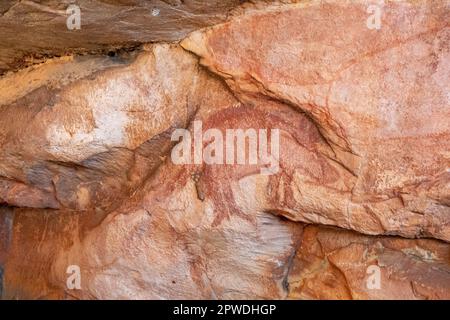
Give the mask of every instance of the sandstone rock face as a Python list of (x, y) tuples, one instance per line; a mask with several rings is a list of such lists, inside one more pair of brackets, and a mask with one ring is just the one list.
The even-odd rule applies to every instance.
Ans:
[[(133, 63), (121, 58), (108, 58), (64, 61), (58, 60), (2, 79), (1, 87), (6, 88), (1, 99), (7, 103), (2, 107), (1, 128), (1, 186), (0, 199), (11, 205), (23, 207), (84, 210), (93, 209), (105, 211), (109, 207), (120, 203), (121, 197), (126, 197), (138, 187), (161, 161), (170, 148), (170, 136), (167, 132), (173, 127), (185, 127), (203, 98), (214, 104), (214, 99), (227, 100), (219, 94), (211, 98), (207, 93), (195, 92), (209, 81), (196, 67), (194, 58), (188, 55), (181, 49), (168, 46), (159, 46), (133, 58)], [(23, 83), (25, 87), (11, 90), (18, 83)], [(19, 96), (13, 95), (18, 90)]]
[[(371, 234), (390, 233), (408, 237), (429, 236), (450, 241), (449, 176), (449, 118), (450, 114), (449, 25), (450, 11), (447, 2), (387, 2), (382, 9), (384, 14), (379, 31), (367, 28), (367, 2), (341, 3), (337, 1), (315, 2), (303, 3), (252, 10), (225, 23), (193, 34), (182, 42), (183, 47), (201, 56), (201, 63), (226, 79), (227, 83), (242, 100), (251, 100), (255, 95), (269, 97), (286, 103), (308, 115), (320, 131), (330, 149), (332, 159), (352, 176), (348, 178), (339, 173), (332, 183), (343, 179), (348, 185), (339, 189), (329, 183), (310, 181), (298, 169), (291, 176), (295, 182), (283, 190), (303, 194), (282, 208), (290, 218), (307, 222), (323, 222)], [(307, 200), (318, 196), (326, 198), (322, 203)], [(331, 175), (325, 171), (322, 175)]]
[[(189, 32), (224, 20), (229, 12), (240, 3), (246, 1), (232, 0), (211, 0), (207, 1), (189, 0), (79, 0), (75, 2), (71, 0), (51, 0), (37, 1), (3, 0), (0, 4), (0, 32), (2, 36), (2, 42), (0, 46), (0, 74), (35, 63), (45, 61), (48, 57), (59, 56), (69, 53), (77, 53), (81, 54), (112, 51), (123, 48), (130, 49), (143, 42), (162, 41), (175, 41), (181, 39)], [(75, 12), (69, 8), (74, 4), (78, 7), (80, 15), (80, 28), (71, 29), (66, 26)]]
[[(409, 240), (393, 237), (369, 237), (342, 230), (313, 226), (307, 226), (304, 231), (301, 244), (295, 256), (289, 276), (289, 283), (290, 289), (289, 298), (294, 299), (445, 299), (450, 299), (449, 263), (449, 256), (450, 252), (447, 244), (431, 240)], [(380, 289), (373, 289), (366, 284), (370, 281), (370, 267), (380, 270)]]
[[(203, 120), (204, 126), (251, 125), (264, 124), (265, 117), (272, 119), (273, 125), (286, 125), (288, 119), (295, 117), (306, 125), (308, 120), (287, 107), (274, 105), (268, 102), (257, 107), (246, 106), (238, 102), (220, 81), (206, 76), (204, 71), (197, 69), (192, 55), (175, 46), (157, 45), (135, 58), (130, 66), (146, 69), (145, 73), (155, 74), (142, 84), (126, 71), (131, 67), (111, 67), (116, 74), (111, 77), (100, 72), (75, 82), (78, 87), (87, 81), (87, 86), (75, 92), (70, 84), (61, 89), (59, 97), (67, 96), (77, 101), (86, 97), (86, 90), (94, 90), (96, 99), (107, 97), (120, 90), (109, 85), (95, 86), (108, 76), (115, 83), (124, 73), (124, 78), (132, 83), (136, 80), (138, 86), (128, 85), (129, 94), (122, 83), (120, 94), (127, 99), (109, 98), (110, 104), (81, 104), (80, 107), (90, 108), (95, 122), (96, 108), (101, 105), (112, 109), (107, 114), (116, 115), (135, 106), (129, 98), (135, 95), (140, 104), (139, 120), (156, 122), (147, 128), (152, 132), (138, 131), (144, 138), (135, 143), (136, 136), (126, 135), (119, 140), (117, 145), (102, 149), (112, 136), (93, 144), (92, 139), (101, 139), (106, 134), (130, 127), (145, 130), (145, 125), (127, 114), (123, 123), (104, 121), (106, 127), (99, 128), (102, 133), (96, 137), (94, 130), (84, 128), (92, 119), (73, 121), (79, 131), (67, 136), (63, 144), (42, 154), (42, 162), (47, 164), (46, 155), (57, 157), (48, 167), (41, 167), (40, 172), (53, 173), (48, 179), (56, 181), (73, 170), (60, 191), (55, 182), (52, 197), (74, 200), (61, 204), (57, 214), (48, 210), (18, 210), (14, 218), (14, 236), (6, 266), (6, 297), (11, 298), (187, 298), (281, 298), (286, 296), (284, 285), (288, 263), (292, 255), (301, 229), (291, 222), (281, 221), (275, 216), (257, 210), (257, 190), (250, 194), (248, 189), (258, 178), (251, 174), (256, 169), (244, 166), (239, 169), (190, 165), (180, 166), (174, 164), (167, 158), (152, 166), (152, 152), (163, 159), (166, 155), (158, 145), (151, 145), (136, 174), (139, 178), (133, 191), (118, 190), (117, 194), (103, 195), (97, 185), (111, 191), (113, 183), (131, 184), (132, 174), (124, 175), (123, 171), (132, 171), (136, 165), (133, 158), (140, 156), (140, 145), (159, 137), (172, 127), (185, 127), (188, 118)], [(81, 266), (83, 280), (86, 285), (85, 290), (72, 293), (64, 290), (67, 264)], [(54, 114), (57, 126), (72, 113), (71, 104), (55, 102), (50, 112), (56, 107), (66, 108)], [(36, 265), (42, 271), (24, 284), (22, 277), (29, 272), (27, 265)], [(57, 134), (47, 134), (40, 145), (54, 145), (61, 141)], [(109, 151), (114, 147), (131, 153), (130, 165), (121, 153)], [(39, 252), (39, 257), (29, 256), (30, 261), (24, 265), (22, 252)], [(157, 69), (174, 75), (169, 79), (157, 79)], [(24, 159), (24, 148), (7, 153)], [(40, 162), (38, 150), (33, 150), (31, 169), (36, 161)], [(312, 133), (304, 134), (309, 140), (320, 138), (311, 126)], [(96, 167), (89, 169), (90, 158), (99, 158), (110, 161), (91, 161)], [(82, 140), (73, 139), (77, 134), (88, 141), (84, 150)], [(30, 176), (25, 165), (17, 175)], [(30, 189), (25, 199), (34, 199), (34, 189)], [(87, 169), (100, 171), (96, 176), (83, 172)], [(161, 139), (170, 145), (170, 138), (163, 135)], [(111, 201), (118, 201), (118, 207), (113, 210)], [(12, 115), (8, 123), (16, 127)], [(60, 250), (55, 250), (54, 243), (60, 243)], [(156, 81), (155, 90), (147, 86)], [(146, 111), (145, 99), (151, 100)], [(151, 113), (151, 117), (145, 119), (145, 112)], [(23, 185), (32, 185), (32, 181), (27, 180)], [(8, 159), (7, 163), (15, 163), (15, 159)], [(235, 268), (240, 269), (240, 275), (235, 274)], [(54, 162), (59, 166), (52, 172)], [(16, 198), (4, 196), (5, 201)], [(115, 175), (108, 175), (108, 167)], [(102, 210), (102, 202), (109, 205)], [(159, 94), (166, 99), (158, 101)], [(205, 196), (199, 196), (201, 187)], [(165, 84), (168, 92), (163, 96)], [(40, 208), (38, 202), (31, 207)], [(34, 117), (37, 123), (45, 122)], [(170, 111), (170, 105), (178, 107)], [(52, 122), (46, 121), (49, 129)], [(80, 187), (84, 190), (80, 198)], [(13, 188), (7, 195), (15, 193)]]
[[(114, 55), (62, 56), (0, 77), (0, 265), (0, 296), (5, 299), (450, 299), (450, 221), (449, 124), (450, 35), (448, 2), (418, 1), (384, 1), (380, 29), (368, 28), (368, 1), (334, 1), (287, 3), (263, 2), (240, 6), (224, 23), (190, 33), (181, 43), (142, 44), (137, 50), (122, 50)], [(259, 130), (268, 134), (267, 145), (279, 147), (274, 171), (264, 175), (268, 163), (218, 163), (173, 161), (180, 144), (170, 138), (181, 128), (195, 139), (188, 149), (196, 159), (196, 127), (201, 122), (202, 132), (216, 132), (199, 143), (205, 155), (230, 130)], [(105, 35), (92, 41), (95, 47), (114, 39), (121, 48), (134, 33), (139, 41), (180, 39), (187, 30), (218, 22), (201, 17), (173, 31), (168, 23), (147, 35), (143, 21), (111, 38)], [(67, 272), (74, 266), (80, 269), (80, 288), (70, 288)], [(129, 8), (144, 4), (137, 1), (100, 1), (113, 11), (119, 4)], [(222, 7), (204, 6), (204, 15), (229, 9), (236, 3), (228, 0)], [(0, 22), (24, 6), (41, 7), (23, 0), (0, 17)], [(226, 141), (209, 156), (228, 155), (230, 145)], [(251, 137), (241, 149), (250, 158)], [(239, 141), (232, 142), (233, 151), (239, 152)], [(197, 3), (187, 1), (179, 6), (193, 6)], [(126, 21), (126, 10), (119, 14)]]

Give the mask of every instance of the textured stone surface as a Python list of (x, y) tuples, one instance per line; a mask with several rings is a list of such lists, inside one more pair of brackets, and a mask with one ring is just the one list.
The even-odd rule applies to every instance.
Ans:
[[(123, 47), (130, 48), (145, 42), (162, 41), (175, 41), (181, 39), (189, 32), (224, 20), (230, 10), (243, 1), (235, 0), (209, 0), (205, 1), (193, 0), (94, 0), (79, 0), (75, 2), (71, 0), (46, 0), (42, 1), (22, 0), (2, 0), (0, 4), (0, 32), (2, 36), (2, 42), (0, 46), (0, 74), (10, 70), (15, 70), (21, 67), (44, 61), (49, 57), (64, 55), (68, 53), (85, 54), (91, 52), (102, 52), (106, 53)], [(79, 6), (81, 14), (81, 29), (69, 30), (65, 24), (70, 15), (66, 10), (73, 3)]]
[(117, 204), (135, 190), (161, 162), (171, 146), (169, 130), (173, 127), (185, 127), (201, 101), (225, 103), (228, 93), (211, 96), (206, 92), (198, 92), (209, 81), (203, 71), (198, 70), (194, 58), (179, 48), (162, 45), (134, 57), (122, 58), (58, 59), (32, 69), (27, 69), (0, 80), (0, 85), (7, 89), (0, 94), (5, 103), (2, 107), (0, 125), (2, 152), (0, 156), (0, 199), (10, 205), (24, 207), (84, 210), (93, 209), (104, 211)]
[[(263, 2), (241, 7), (225, 23), (193, 33), (179, 44), (147, 44), (136, 50), (121, 50), (114, 56), (64, 56), (0, 77), (0, 294), (7, 299), (419, 299), (450, 299), (449, 118), (449, 32), (446, 2), (419, 1), (385, 2), (381, 30), (368, 30), (366, 24), (368, 2), (334, 1), (288, 4)], [(261, 175), (262, 165), (174, 164), (170, 156), (174, 144), (169, 137), (175, 128), (187, 128), (193, 134), (193, 121), (202, 121), (203, 129), (215, 128), (224, 133), (226, 129), (280, 129), (280, 171), (273, 175)], [(81, 290), (68, 290), (66, 269), (73, 264), (81, 268)], [(380, 267), (381, 289), (367, 288), (369, 266)], [(28, 4), (25, 0), (6, 13), (1, 19)]]
[[(448, 300), (450, 296), (450, 252), (448, 244), (431, 240), (408, 240), (395, 237), (369, 237), (347, 231), (326, 227), (309, 226), (304, 229), (301, 244), (293, 261), (291, 270), (289, 275), (290, 299), (444, 299)], [(370, 278), (370, 266), (380, 267), (380, 289), (366, 286)]]
[[(119, 203), (119, 207), (111, 213), (111, 206), (101, 210), (105, 197), (100, 196), (97, 202), (83, 201), (102, 191), (95, 188), (96, 184), (80, 197), (80, 185), (90, 187), (95, 177), (110, 192), (115, 183), (131, 183), (129, 176), (122, 177), (121, 155), (101, 149), (105, 143), (87, 143), (85, 147), (76, 139), (68, 139), (60, 146), (39, 154), (30, 142), (31, 151), (25, 156), (25, 147), (18, 149), (18, 144), (11, 144), (10, 157), (3, 162), (13, 164), (17, 158), (31, 158), (30, 166), (21, 166), (18, 175), (29, 176), (27, 170), (48, 156), (55, 157), (58, 170), (54, 171), (50, 167), (40, 166), (39, 171), (50, 175), (46, 178), (58, 181), (72, 167), (83, 166), (75, 171), (83, 180), (70, 178), (63, 184), (65, 193), (62, 199), (74, 199), (70, 206), (61, 205), (57, 210), (17, 210), (14, 222), (14, 235), (6, 265), (5, 294), (7, 298), (250, 298), (281, 298), (288, 295), (284, 286), (288, 262), (293, 253), (301, 229), (291, 222), (283, 221), (269, 213), (258, 211), (255, 169), (249, 166), (223, 168), (219, 166), (211, 168), (200, 165), (176, 166), (168, 158), (162, 159), (159, 167), (143, 167), (139, 173), (140, 183), (132, 194), (121, 191), (105, 199), (109, 205), (111, 197)], [(148, 107), (153, 119), (161, 119), (159, 132), (157, 123), (148, 127), (142, 123), (133, 122), (133, 129), (154, 129), (150, 132), (145, 132), (134, 148), (173, 126), (187, 126), (186, 119), (190, 117), (203, 121), (205, 126), (224, 128), (257, 125), (266, 128), (266, 116), (272, 121), (271, 126), (281, 125), (293, 132), (287, 120), (296, 117), (302, 124), (310, 121), (293, 110), (284, 106), (266, 102), (256, 106), (242, 105), (232, 96), (223, 84), (196, 67), (193, 56), (176, 46), (157, 45), (140, 54), (130, 65), (113, 67), (74, 82), (79, 90), (74, 90), (72, 81), (60, 90), (59, 97), (67, 96), (77, 101), (88, 96), (87, 91), (94, 90), (96, 99), (113, 96), (111, 104), (82, 104), (88, 111), (104, 105), (106, 114), (114, 115), (133, 106), (130, 96), (151, 100)], [(158, 90), (136, 91), (135, 86), (122, 86), (119, 94), (118, 88), (102, 85), (107, 78), (116, 82), (123, 77), (134, 84), (139, 82), (134, 74), (127, 73), (135, 65), (154, 75), (146, 85), (153, 83)], [(81, 266), (84, 287), (82, 292), (70, 292), (65, 289), (66, 267), (73, 264)], [(84, 131), (84, 124), (91, 120), (82, 118), (76, 124), (86, 140), (91, 141), (108, 133), (113, 129), (120, 132), (121, 126), (107, 121), (96, 136), (94, 130)], [(55, 120), (36, 132), (49, 130), (51, 124), (68, 118), (67, 113), (72, 114), (71, 103), (64, 104), (57, 101), (49, 112), (58, 106), (61, 112), (54, 112)], [(106, 153), (110, 161), (96, 163), (99, 175), (83, 174), (88, 162), (84, 159)], [(136, 154), (131, 145), (134, 141), (127, 136), (114, 145)], [(311, 125), (310, 131), (299, 135), (307, 141), (321, 139)], [(56, 134), (45, 135), (46, 142), (38, 145), (54, 145), (61, 140)], [(34, 189), (28, 188), (20, 199), (35, 199)], [(157, 78), (158, 69), (174, 75), (169, 79)], [(157, 99), (165, 86), (173, 85), (162, 101)], [(3, 127), (16, 128), (12, 115)], [(32, 78), (43, 67), (39, 67), (24, 76)], [(34, 276), (30, 279), (25, 275), (30, 274), (29, 265), (35, 266)], [(156, 152), (164, 151), (154, 146), (149, 151)], [(104, 173), (112, 165), (112, 175)], [(26, 180), (23, 185), (32, 185), (34, 181)], [(81, 206), (85, 205), (82, 212), (74, 211)], [(47, 119), (47, 113), (41, 112), (42, 119)], [(103, 221), (103, 211), (110, 213)], [(39, 208), (40, 202), (29, 206)], [(151, 109), (155, 105), (161, 106), (158, 110)], [(24, 257), (23, 252), (35, 253)], [(140, 115), (145, 115), (145, 104)], [(8, 194), (15, 195), (15, 190), (10, 190)], [(56, 194), (61, 194), (56, 184)], [(253, 184), (253, 194), (248, 191)], [(37, 123), (44, 122), (35, 117)], [(70, 61), (63, 64), (78, 63)], [(128, 97), (122, 100), (118, 96)]]
[[(291, 175), (294, 185), (289, 185), (284, 191), (303, 195), (285, 206), (285, 215), (300, 221), (332, 224), (370, 234), (387, 233), (410, 237), (427, 236), (450, 240), (449, 176), (449, 120), (450, 104), (449, 33), (449, 2), (417, 1), (387, 1), (383, 8), (382, 24), (380, 30), (371, 30), (366, 26), (368, 2), (308, 1), (303, 3), (250, 10), (226, 23), (192, 34), (181, 43), (183, 47), (201, 56), (201, 63), (226, 79), (227, 83), (242, 100), (251, 100), (256, 95), (263, 95), (283, 102), (307, 114), (318, 128), (332, 151), (332, 158), (350, 173), (353, 177), (338, 176), (336, 180), (343, 180), (348, 184), (333, 192), (333, 187), (325, 182), (316, 183), (306, 180), (298, 170)], [(327, 199), (319, 202), (317, 196)]]

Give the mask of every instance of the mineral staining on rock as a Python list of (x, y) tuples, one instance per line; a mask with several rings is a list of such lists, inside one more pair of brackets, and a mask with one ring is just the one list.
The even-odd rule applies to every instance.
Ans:
[[(380, 29), (367, 28), (367, 2), (305, 1), (288, 4), (263, 2), (240, 7), (223, 22), (191, 33), (179, 43), (145, 44), (132, 51), (125, 50), (116, 56), (66, 56), (1, 76), (0, 81), (0, 191), (0, 268), (3, 272), (2, 298), (14, 299), (449, 299), (450, 272), (449, 111), (449, 10), (445, 2), (421, 1), (385, 1)], [(203, 132), (212, 129), (225, 135), (226, 130), (279, 129), (279, 170), (273, 175), (263, 175), (259, 163), (210, 164), (202, 161), (177, 164), (171, 157), (175, 142), (170, 137), (177, 128), (194, 134), (194, 123), (202, 122)], [(67, 268), (73, 264), (81, 270), (81, 289), (72, 290), (66, 286)], [(25, 4), (19, 4), (0, 18), (12, 15)], [(167, 26), (168, 37), (184, 38)], [(206, 138), (200, 143), (203, 150), (212, 142)], [(162, 19), (165, 13), (163, 8), (154, 18)]]
[[(328, 223), (370, 234), (388, 233), (411, 237), (429, 236), (450, 241), (450, 211), (448, 206), (449, 164), (449, 132), (450, 102), (448, 98), (450, 73), (448, 66), (449, 57), (449, 15), (448, 4), (428, 1), (408, 2), (387, 2), (383, 8), (383, 26), (379, 31), (366, 28), (366, 3), (357, 1), (344, 4), (338, 1), (328, 1), (324, 4), (313, 1), (295, 4), (251, 10), (223, 24), (195, 32), (180, 43), (184, 48), (200, 55), (200, 63), (224, 78), (230, 87), (241, 100), (250, 101), (256, 96), (268, 97), (287, 104), (308, 115), (321, 133), (330, 149), (332, 160), (352, 174), (351, 178), (344, 177), (348, 187), (335, 196), (323, 194), (328, 203), (322, 206), (313, 200), (316, 208), (294, 210), (295, 219), (307, 222), (317, 222), (318, 216), (326, 219)], [(304, 181), (296, 171), (291, 178)], [(306, 202), (308, 194), (297, 202)], [(327, 187), (322, 181), (319, 188)], [(299, 189), (298, 184), (289, 188)], [(315, 189), (311, 197), (318, 194)]]
[[(324, 227), (309, 226), (304, 229), (302, 241), (294, 259), (289, 278), (290, 291), (289, 298), (296, 299), (442, 299), (448, 300), (450, 296), (449, 265), (450, 251), (446, 243), (430, 240), (410, 240), (393, 237), (369, 237), (351, 232)], [(371, 266), (378, 270), (380, 276), (379, 287), (371, 287), (368, 283), (370, 279), (369, 271)]]
[[(169, 42), (180, 40), (191, 31), (210, 25), (224, 21), (227, 15), (238, 5), (245, 1), (233, 0), (210, 0), (206, 1), (190, 0), (166, 0), (158, 1), (136, 0), (79, 0), (75, 2), (67, 0), (44, 0), (38, 1), (2, 0), (0, 4), (0, 32), (2, 36), (2, 44), (0, 48), (0, 74), (26, 66), (45, 61), (49, 58), (56, 56), (63, 56), (69, 53), (88, 54), (115, 52), (117, 50), (131, 50), (145, 42), (165, 41)], [(80, 25), (73, 29), (66, 27), (68, 21), (73, 10), (67, 10), (70, 6), (76, 4), (80, 14)]]

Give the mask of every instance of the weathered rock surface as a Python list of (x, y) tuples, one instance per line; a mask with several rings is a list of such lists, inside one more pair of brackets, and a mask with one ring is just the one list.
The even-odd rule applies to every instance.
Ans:
[(0, 199), (10, 205), (22, 207), (84, 210), (93, 209), (105, 211), (130, 195), (162, 161), (170, 149), (170, 129), (174, 127), (185, 127), (200, 103), (225, 103), (232, 96), (224, 90), (213, 96), (208, 92), (199, 92), (212, 82), (211, 87), (223, 85), (211, 80), (196, 66), (194, 58), (179, 48), (163, 45), (152, 48), (129, 61), (124, 58), (107, 58), (56, 60), (1, 79), (0, 85), (7, 90), (1, 92), (2, 105), (0, 122), (2, 153), (0, 157)]
[[(379, 30), (371, 30), (366, 26), (368, 2), (307, 1), (303, 3), (248, 10), (246, 14), (232, 18), (229, 22), (192, 34), (181, 43), (183, 47), (199, 55), (202, 64), (223, 77), (242, 101), (252, 100), (255, 95), (269, 97), (285, 103), (308, 115), (320, 131), (331, 150), (333, 160), (353, 175), (349, 178), (339, 174), (331, 181), (310, 181), (296, 167), (290, 176), (293, 181), (282, 192), (294, 194), (294, 199), (283, 208), (285, 216), (300, 221), (331, 224), (371, 234), (397, 234), (408, 237), (427, 236), (450, 240), (449, 173), (449, 152), (450, 84), (449, 2), (417, 1), (387, 1), (382, 8), (382, 24)], [(322, 171), (322, 177), (330, 177), (330, 172)], [(343, 186), (336, 188), (337, 180)], [(281, 203), (278, 198), (274, 205)]]
[[(450, 269), (450, 252), (448, 244), (430, 240), (408, 240), (395, 237), (369, 237), (352, 232), (326, 227), (308, 226), (304, 230), (300, 246), (293, 261), (289, 277), (290, 299), (388, 299), (392, 300), (401, 299), (450, 299), (450, 283), (449, 279)], [(367, 284), (371, 279), (371, 267), (379, 268), (380, 282), (379, 288), (374, 288)]]
[[(268, 117), (272, 122), (271, 126), (280, 125), (293, 132), (286, 120), (294, 118), (307, 126), (309, 120), (288, 107), (267, 102), (254, 106), (243, 105), (232, 96), (222, 82), (209, 76), (196, 66), (194, 57), (177, 46), (158, 45), (150, 47), (125, 66), (115, 66), (69, 83), (58, 91), (60, 99), (34, 117), (36, 124), (46, 123), (46, 127), (35, 131), (45, 133), (52, 127), (60, 126), (43, 136), (43, 142), (26, 145), (10, 144), (4, 162), (12, 164), (23, 158), (30, 158), (30, 163), (8, 171), (22, 177), (28, 177), (36, 162), (40, 163), (39, 172), (46, 173), (49, 180), (56, 181), (73, 172), (60, 187), (54, 183), (49, 195), (59, 199), (74, 199), (66, 204), (60, 200), (58, 210), (16, 210), (9, 254), (6, 264), (5, 293), (7, 298), (250, 298), (281, 298), (286, 296), (285, 281), (288, 262), (296, 245), (296, 239), (301, 230), (295, 223), (283, 221), (269, 213), (257, 211), (258, 191), (250, 193), (249, 186), (256, 185), (253, 166), (208, 167), (203, 165), (176, 166), (167, 157), (154, 166), (141, 165), (135, 189), (122, 189), (106, 198), (98, 184), (111, 192), (115, 184), (132, 185), (132, 175), (123, 175), (130, 165), (120, 153), (110, 151), (114, 148), (125, 149), (134, 156), (139, 155), (139, 146), (173, 127), (185, 127), (189, 118), (203, 120), (204, 126), (222, 128), (258, 125), (265, 128)], [(103, 121), (104, 126), (96, 125), (100, 134), (85, 127), (97, 122), (102, 111), (117, 118), (119, 114), (136, 107), (132, 97), (140, 100), (140, 117), (136, 119), (126, 114), (122, 122)], [(65, 290), (67, 264), (81, 266), (84, 290), (75, 293)], [(21, 183), (29, 187), (19, 199), (35, 199), (33, 180), (26, 180)], [(307, 142), (321, 139), (312, 125), (309, 130), (298, 135)], [(15, 116), (5, 108), (4, 128), (16, 128)], [(90, 103), (83, 100), (89, 96), (109, 98), (110, 103)], [(82, 102), (76, 111), (71, 109), (74, 103), (64, 103), (64, 96)], [(98, 158), (99, 153), (108, 161), (93, 162), (97, 167), (90, 168), (88, 158)], [(163, 159), (166, 155), (163, 149), (153, 146), (149, 150)], [(16, 200), (14, 188), (4, 195), (4, 201)], [(140, 82), (130, 68), (148, 77), (146, 82)], [(30, 272), (28, 265), (37, 266), (32, 280), (24, 276)], [(173, 75), (170, 79), (157, 78), (158, 70)], [(91, 118), (79, 117), (74, 123), (68, 116), (87, 113)], [(69, 123), (76, 124), (71, 135), (64, 135)], [(140, 136), (126, 134), (128, 127), (139, 130)], [(41, 203), (8, 203), (39, 208)], [(23, 76), (28, 79), (41, 70), (41, 66)], [(59, 146), (40, 153), (37, 146)], [(121, 131), (125, 132), (121, 139), (111, 140)], [(96, 175), (86, 174), (87, 168), (96, 171)], [(61, 143), (60, 134), (68, 138)], [(146, 112), (151, 113), (151, 119), (145, 118)], [(106, 149), (105, 143), (116, 143)], [(293, 145), (289, 137), (285, 145)], [(235, 268), (240, 269), (240, 276), (234, 272)], [(35, 253), (23, 257), (23, 252)], [(48, 165), (48, 156), (54, 160)], [(157, 99), (162, 94), (166, 99)], [(80, 187), (84, 190), (80, 198)], [(63, 64), (78, 63), (70, 61)], [(117, 202), (118, 208), (112, 209)]]
[[(44, 61), (50, 57), (65, 55), (69, 53), (76, 53), (80, 54), (108, 52), (121, 48), (132, 48), (141, 43), (157, 41), (178, 41), (191, 31), (223, 21), (233, 8), (244, 1), (234, 0), (160, 0), (79, 0), (75, 2), (71, 0), (46, 0), (42, 1), (22, 0), (2, 0), (0, 4), (0, 32), (1, 36), (0, 53), (0, 74), (28, 65)], [(67, 10), (71, 4), (76, 4), (80, 10), (80, 29), (71, 30), (65, 25), (73, 12)]]
[[(58, 58), (0, 77), (0, 200), (0, 292), (5, 299), (325, 299), (449, 299), (450, 283), (449, 100), (449, 47), (448, 6), (430, 1), (406, 2), (385, 2), (381, 30), (367, 30), (367, 2), (307, 1), (296, 4), (257, 4), (240, 8), (226, 23), (194, 33), (178, 44), (149, 44), (131, 52), (125, 50), (113, 57), (91, 56)], [(203, 130), (215, 128), (224, 134), (226, 129), (280, 129), (278, 173), (271, 175), (260, 174), (264, 165), (175, 164), (170, 156), (175, 143), (170, 138), (174, 128), (186, 128), (194, 134), (194, 121), (202, 121)], [(81, 290), (70, 290), (67, 285), (67, 268), (73, 264), (81, 268)], [(380, 267), (380, 290), (367, 287), (369, 266)]]

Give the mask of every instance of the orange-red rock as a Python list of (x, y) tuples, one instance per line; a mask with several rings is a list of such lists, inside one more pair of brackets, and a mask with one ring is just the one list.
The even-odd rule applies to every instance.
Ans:
[(185, 127), (199, 105), (219, 101), (224, 104), (231, 95), (224, 91), (211, 97), (210, 93), (198, 91), (212, 81), (211, 88), (218, 86), (218, 81), (211, 80), (196, 66), (195, 59), (180, 48), (162, 45), (144, 51), (136, 57), (102, 58), (69, 58), (52, 60), (45, 64), (24, 70), (0, 80), (0, 86), (5, 89), (0, 94), (0, 142), (2, 149), (0, 156), (0, 200), (14, 206), (24, 207), (84, 210), (94, 209), (106, 212), (112, 206), (118, 206), (121, 200), (129, 196), (154, 170), (170, 150), (170, 129), (176, 127)]
[[(132, 50), (142, 43), (160, 41), (176, 41), (182, 38), (191, 31), (223, 21), (229, 13), (235, 7), (244, 1), (234, 0), (159, 0), (154, 1), (140, 0), (79, 0), (75, 1), (67, 0), (62, 1), (58, 0), (1, 0), (0, 5), (0, 32), (2, 40), (0, 44), (0, 74), (17, 70), (26, 66), (44, 62), (52, 57), (65, 55), (69, 53), (86, 54), (103, 54), (126, 50)], [(76, 5), (79, 9), (79, 28), (68, 29), (67, 24), (72, 24), (74, 11), (70, 9), (71, 5)]]
[(447, 2), (421, 1), (388, 1), (380, 8), (382, 15), (380, 29), (370, 29), (367, 24), (370, 14), (366, 12), (370, 2), (305, 1), (296, 4), (267, 6), (249, 9), (225, 23), (194, 33), (182, 42), (182, 47), (199, 55), (201, 64), (223, 77), (234, 92), (244, 101), (252, 100), (255, 95), (268, 97), (287, 104), (308, 115), (320, 131), (332, 151), (331, 159), (351, 173), (350, 179), (340, 174), (333, 181), (345, 181), (346, 187), (337, 188), (325, 182), (310, 181), (298, 170), (291, 175), (294, 182), (287, 186), (283, 191), (298, 194), (294, 202), (286, 206), (284, 215), (299, 221), (331, 224), (369, 234), (397, 234), (408, 237), (428, 236), (450, 241), (449, 174), (449, 123), (450, 113), (449, 24), (450, 12)]
[[(293, 260), (289, 278), (289, 299), (443, 299), (449, 300), (450, 296), (450, 252), (448, 244), (428, 239), (412, 240), (395, 237), (381, 237), (365, 236), (351, 232), (328, 227), (308, 226), (304, 230), (301, 244)], [(371, 268), (378, 268), (380, 277), (379, 286), (371, 285), (371, 278), (374, 274)]]
[[(305, 1), (289, 4), (263, 2), (239, 8), (225, 23), (193, 33), (179, 44), (148, 44), (139, 49), (116, 56), (65, 56), (0, 77), (0, 226), (0, 294), (7, 299), (392, 299), (449, 299), (450, 270), (449, 113), (448, 6), (430, 1), (385, 1), (380, 30), (367, 29), (367, 2), (324, 1)], [(174, 143), (170, 138), (175, 128), (187, 128), (193, 134), (194, 121), (201, 121), (204, 129), (280, 129), (278, 173), (271, 175), (261, 174), (262, 165), (175, 164), (170, 157)], [(80, 266), (81, 289), (72, 290), (67, 286), (68, 266)], [(380, 290), (367, 287), (369, 266), (380, 268)]]

